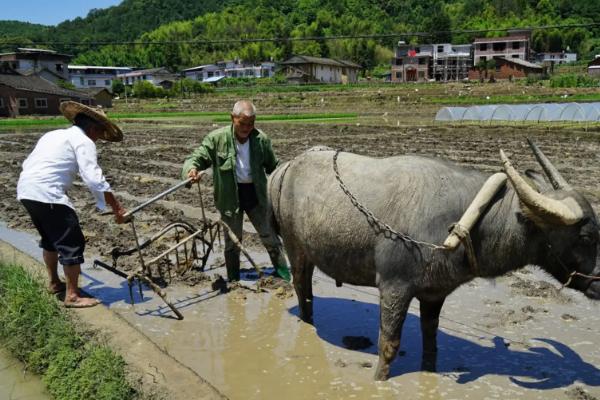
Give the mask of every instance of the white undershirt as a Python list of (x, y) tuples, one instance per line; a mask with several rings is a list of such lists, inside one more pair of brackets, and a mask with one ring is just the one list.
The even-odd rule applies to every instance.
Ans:
[(249, 147), (250, 140), (248, 139), (245, 143), (241, 144), (236, 138), (235, 140), (236, 152), (237, 153), (236, 160), (236, 174), (238, 183), (253, 183), (251, 172), (250, 159), (250, 145)]
[(32, 152), (23, 163), (22, 170), (17, 186), (17, 200), (25, 199), (54, 204), (64, 204), (74, 209), (67, 195), (67, 191), (71, 188), (77, 172), (93, 194), (98, 208), (103, 210), (106, 206), (104, 199), (104, 192), (112, 191), (97, 162), (97, 155), (95, 143), (77, 125), (70, 128), (51, 131), (45, 134), (40, 138)]

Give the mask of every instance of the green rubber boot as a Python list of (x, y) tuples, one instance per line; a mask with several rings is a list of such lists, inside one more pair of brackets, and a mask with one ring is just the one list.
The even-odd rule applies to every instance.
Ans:
[(274, 277), (278, 277), (288, 282), (292, 281), (291, 280), (291, 275), (289, 269), (284, 263), (283, 265), (279, 265), (275, 266), (274, 267), (275, 270), (273, 275)]

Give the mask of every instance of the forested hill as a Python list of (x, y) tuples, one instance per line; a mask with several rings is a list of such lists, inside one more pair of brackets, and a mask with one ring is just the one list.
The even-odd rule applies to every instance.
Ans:
[(45, 38), (49, 27), (42, 25), (16, 21), (0, 21), (0, 39), (7, 38), (27, 38), (31, 40)]
[[(65, 22), (47, 31), (46, 36), (49, 40), (66, 42), (123, 41), (135, 39), (145, 44), (129, 45), (94, 46), (88, 45), (64, 46), (56, 49), (77, 55), (76, 63), (104, 65), (165, 66), (176, 69), (214, 62), (220, 59), (240, 58), (248, 61), (281, 60), (293, 54), (301, 54), (349, 59), (370, 68), (380, 63), (389, 63), (394, 45), (399, 40), (417, 43), (438, 42), (469, 43), (474, 37), (502, 35), (501, 31), (476, 34), (453, 34), (435, 32), (592, 23), (600, 20), (600, 1), (583, 0), (292, 0), (125, 0), (118, 6), (91, 12), (86, 18)], [(576, 50), (584, 59), (600, 52), (600, 27), (578, 27), (580, 28), (538, 30), (533, 33), (532, 47), (538, 51)], [(372, 38), (311, 41), (282, 40), (271, 42), (222, 42), (228, 40), (259, 38), (293, 38), (350, 35), (380, 35), (404, 32), (434, 32), (431, 36), (424, 37), (401, 35), (383, 39)], [(201, 44), (180, 43), (186, 41), (205, 41)]]
[[(220, 11), (226, 5), (235, 1), (229, 0), (124, 0), (118, 5), (103, 9), (92, 9), (85, 18), (79, 18), (65, 21), (55, 26), (46, 26), (13, 21), (0, 21), (0, 40), (7, 41), (12, 41), (20, 44), (39, 41), (66, 42), (93, 42), (124, 41), (136, 39), (146, 32), (151, 31), (164, 24), (174, 21), (191, 19), (208, 12)], [(0, 44), (0, 50), (10, 50), (10, 46)]]

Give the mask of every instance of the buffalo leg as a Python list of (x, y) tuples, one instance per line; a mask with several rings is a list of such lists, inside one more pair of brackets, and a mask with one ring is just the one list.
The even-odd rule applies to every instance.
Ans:
[(420, 319), (423, 345), (423, 349), (421, 369), (427, 371), (436, 372), (437, 354), (437, 334), (439, 322), (439, 317), (445, 298), (438, 301), (420, 301)]
[(293, 284), (298, 298), (299, 310), (299, 317), (305, 322), (312, 324), (313, 322), (313, 308), (312, 277), (314, 266), (309, 263), (304, 255), (295, 249), (286, 248), (287, 253), (290, 260), (293, 279)]
[(380, 289), (380, 327), (378, 347), (379, 347), (379, 358), (377, 368), (375, 374), (375, 379), (380, 381), (387, 380), (389, 376), (390, 365), (396, 356), (400, 345), (401, 334), (402, 326), (404, 322), (412, 296), (407, 293), (408, 291), (403, 288), (394, 287), (384, 290)]

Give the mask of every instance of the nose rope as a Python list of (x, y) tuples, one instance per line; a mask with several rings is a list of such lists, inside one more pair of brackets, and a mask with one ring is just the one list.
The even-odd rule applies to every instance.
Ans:
[(568, 278), (566, 282), (562, 284), (561, 288), (558, 290), (561, 290), (568, 286), (572, 282), (573, 278), (577, 276), (593, 281), (600, 280), (600, 276), (593, 276), (581, 273), (575, 270), (571, 271), (567, 267), (553, 250), (552, 246), (548, 243), (547, 245), (550, 252), (558, 262), (561, 267), (569, 274)]

